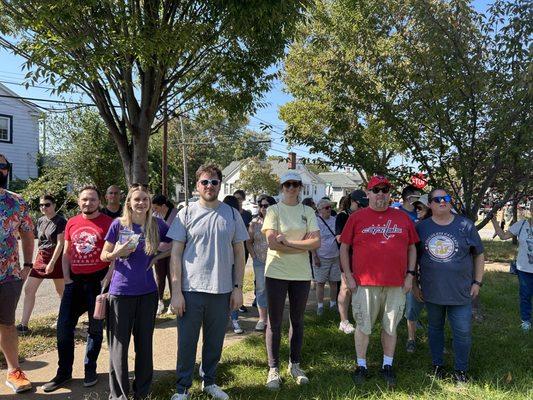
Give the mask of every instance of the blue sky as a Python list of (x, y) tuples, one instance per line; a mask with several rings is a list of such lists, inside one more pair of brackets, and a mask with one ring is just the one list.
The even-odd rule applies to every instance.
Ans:
[[(282, 140), (282, 134), (285, 124), (278, 117), (278, 113), (279, 107), (291, 100), (291, 96), (283, 91), (283, 85), (280, 81), (276, 81), (269, 92), (265, 94), (263, 101), (268, 105), (260, 110), (250, 118), (250, 126), (252, 129), (259, 130), (261, 124), (267, 123), (273, 127), (272, 136), (272, 146), (269, 154), (274, 155), (284, 155), (289, 150)], [(0, 48), (0, 82), (4, 84), (20, 96), (39, 98), (52, 98), (45, 88), (37, 88), (35, 87), (27, 89), (19, 84), (24, 80), (25, 72), (22, 71), (22, 66), (24, 62), (24, 58), (13, 55), (3, 48)], [(296, 152), (300, 157), (307, 157), (314, 158), (319, 155), (311, 155), (305, 146), (296, 146), (291, 149)], [(476, 9), (481, 12), (485, 11), (490, 2), (485, 0), (476, 0), (472, 2)], [(75, 95), (71, 95), (72, 99), (80, 98)]]

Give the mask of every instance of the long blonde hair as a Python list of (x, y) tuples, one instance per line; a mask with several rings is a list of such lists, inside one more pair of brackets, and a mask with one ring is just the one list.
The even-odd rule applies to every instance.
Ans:
[(145, 253), (148, 255), (156, 255), (160, 243), (159, 228), (156, 218), (152, 214), (152, 197), (147, 187), (137, 184), (133, 184), (130, 188), (126, 197), (125, 204), (123, 211), (122, 217), (120, 217), (120, 221), (121, 225), (132, 229), (132, 219), (131, 198), (136, 191), (143, 191), (148, 195), (149, 201), (149, 206), (146, 212), (146, 216), (144, 224), (142, 228), (145, 238)]

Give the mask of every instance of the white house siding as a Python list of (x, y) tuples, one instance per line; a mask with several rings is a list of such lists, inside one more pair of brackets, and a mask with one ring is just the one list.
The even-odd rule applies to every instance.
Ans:
[[(11, 143), (0, 141), (0, 153), (5, 155), (8, 160), (12, 165), (12, 179), (25, 179), (37, 177), (38, 173), (37, 166), (37, 156), (39, 149), (39, 131), (38, 112), (32, 107), (19, 100), (11, 98), (0, 97), (0, 116), (10, 116), (12, 119)], [(13, 93), (0, 84), (0, 94), (14, 95)]]

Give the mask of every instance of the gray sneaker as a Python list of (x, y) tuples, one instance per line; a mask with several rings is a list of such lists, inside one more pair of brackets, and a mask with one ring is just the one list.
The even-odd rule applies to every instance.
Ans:
[(523, 332), (527, 332), (531, 331), (532, 326), (531, 322), (527, 321), (522, 321), (520, 328), (521, 328)]
[(416, 344), (415, 340), (408, 340), (406, 346), (406, 351), (409, 353), (414, 353), (416, 350)]
[(281, 382), (282, 382), (281, 378), (279, 374), (279, 369), (277, 368), (270, 368), (269, 370), (267, 379), (266, 384), (267, 389), (275, 391), (280, 389)]
[(211, 398), (219, 400), (228, 400), (230, 396), (226, 394), (218, 385), (214, 384), (206, 386), (202, 383), (202, 390), (203, 392), (208, 394)]
[(300, 385), (304, 385), (309, 383), (309, 380), (305, 374), (305, 373), (300, 367), (299, 363), (289, 363), (288, 369), (288, 373), (295, 379), (297, 384)]

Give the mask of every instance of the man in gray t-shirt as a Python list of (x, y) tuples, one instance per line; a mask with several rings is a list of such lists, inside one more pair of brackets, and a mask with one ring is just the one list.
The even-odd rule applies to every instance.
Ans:
[(192, 383), (197, 344), (201, 327), (203, 326), (203, 344), (200, 374), (203, 380), (202, 389), (212, 397), (219, 399), (229, 398), (215, 383), (216, 368), (220, 358), (230, 309), (236, 309), (242, 305), (242, 285), (244, 273), (244, 242), (249, 238), (244, 222), (236, 210), (217, 199), (221, 184), (222, 176), (220, 169), (212, 165), (200, 166), (196, 173), (197, 183), (196, 187), (200, 195), (200, 200), (180, 210), (166, 235), (174, 240), (171, 256), (172, 296), (171, 307), (178, 316), (177, 399), (188, 399), (187, 393)]

